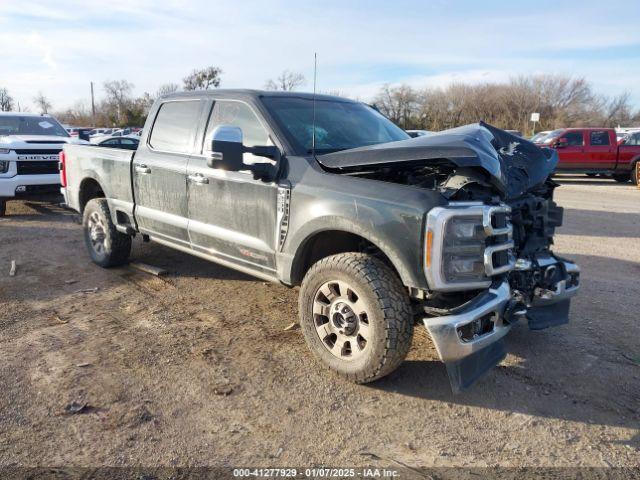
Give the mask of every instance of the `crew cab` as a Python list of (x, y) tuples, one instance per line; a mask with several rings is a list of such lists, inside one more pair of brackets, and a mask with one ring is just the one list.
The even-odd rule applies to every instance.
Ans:
[(311, 351), (325, 366), (358, 383), (370, 382), (389, 374), (403, 361), (410, 347), (414, 324), (426, 326), (446, 367), (454, 392), (466, 388), (505, 356), (504, 337), (518, 320), (526, 319), (532, 330), (568, 322), (570, 298), (579, 290), (580, 275), (578, 266), (551, 253), (554, 230), (562, 224), (562, 209), (553, 202), (554, 182), (549, 179), (558, 161), (555, 151), (542, 148), (482, 122), (414, 139), (368, 105), (337, 97), (299, 93), (217, 89), (213, 91), (175, 93), (159, 98), (151, 109), (136, 152), (90, 146), (66, 145), (60, 156), (62, 189), (67, 205), (81, 213), (86, 246), (93, 261), (104, 268), (126, 264), (135, 235), (264, 279), (299, 287), (299, 323)]
[(557, 150), (559, 158), (557, 170), (563, 172), (583, 173), (591, 175), (596, 174), (611, 175), (617, 182), (627, 182), (631, 180), (634, 184), (638, 183), (635, 165), (640, 159), (640, 144), (633, 141), (618, 144), (616, 131), (611, 128), (568, 128), (551, 131), (543, 140), (543, 145), (548, 146)]
[(83, 142), (72, 138), (53, 116), (19, 112), (0, 112), (0, 217), (5, 214), (7, 200), (16, 197), (25, 197), (49, 193), (59, 193), (60, 185), (58, 167), (58, 155), (64, 144), (71, 142)]

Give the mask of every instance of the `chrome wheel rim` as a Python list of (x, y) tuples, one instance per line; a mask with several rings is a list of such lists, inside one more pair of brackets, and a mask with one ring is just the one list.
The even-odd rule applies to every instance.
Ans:
[(351, 361), (361, 357), (367, 350), (372, 332), (369, 322), (370, 317), (365, 304), (358, 292), (346, 282), (334, 280), (325, 283), (316, 291), (313, 304), (313, 318), (316, 331), (324, 347), (334, 356), (342, 360)]
[(107, 246), (106, 228), (102, 218), (97, 212), (93, 212), (89, 217), (87, 225), (91, 246), (95, 252), (101, 255), (105, 253)]

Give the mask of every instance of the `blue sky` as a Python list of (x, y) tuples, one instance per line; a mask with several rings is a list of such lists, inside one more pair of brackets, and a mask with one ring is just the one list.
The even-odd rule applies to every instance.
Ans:
[(98, 98), (102, 95), (102, 81), (125, 78), (135, 84), (134, 93), (155, 92), (162, 83), (179, 82), (191, 69), (215, 64), (223, 69), (222, 88), (261, 88), (284, 69), (303, 72), (308, 80), (304, 90), (312, 90), (313, 51), (318, 53), (319, 68), (318, 83), (320, 91), (336, 91), (368, 101), (384, 83), (407, 83), (415, 87), (442, 86), (455, 81), (469, 82), (502, 81), (520, 74), (554, 73), (586, 77), (600, 94), (614, 95), (629, 90), (635, 107), (640, 107), (640, 1), (623, 2), (581, 1), (407, 1), (329, 1), (279, 0), (261, 2), (250, 0), (190, 1), (110, 0), (106, 2), (0, 0), (0, 81), (20, 103), (33, 109), (32, 97), (41, 90), (59, 110), (80, 101), (89, 102), (89, 81), (96, 82)]

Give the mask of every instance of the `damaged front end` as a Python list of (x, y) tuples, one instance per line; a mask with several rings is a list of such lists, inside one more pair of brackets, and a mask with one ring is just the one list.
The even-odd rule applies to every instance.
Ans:
[(502, 360), (506, 354), (503, 338), (515, 321), (526, 317), (530, 329), (537, 330), (568, 322), (570, 298), (579, 290), (580, 270), (574, 263), (555, 256), (551, 250), (555, 229), (562, 225), (563, 210), (552, 199), (557, 184), (550, 179), (558, 160), (555, 151), (540, 148), (525, 140), (486, 124), (480, 123), (446, 131), (433, 136), (339, 152), (317, 158), (325, 167), (346, 174), (437, 190), (448, 200), (447, 205), (430, 210), (426, 215), (424, 269), (429, 287), (422, 302), (423, 322), (431, 335), (439, 355), (446, 366), (454, 392), (466, 389), (484, 373)]

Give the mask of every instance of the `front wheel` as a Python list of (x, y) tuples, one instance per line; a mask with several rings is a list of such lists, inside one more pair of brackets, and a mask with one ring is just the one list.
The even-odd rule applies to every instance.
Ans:
[(103, 267), (111, 267), (125, 264), (128, 260), (131, 248), (131, 237), (118, 231), (112, 221), (107, 201), (102, 198), (90, 200), (85, 207), (83, 214), (83, 223), (85, 243), (92, 259), (95, 263)]
[(633, 165), (633, 167), (631, 171), (631, 181), (634, 185), (638, 185), (638, 182), (640, 174), (640, 162), (637, 162), (637, 163)]
[(413, 328), (413, 316), (408, 294), (394, 271), (381, 261), (367, 254), (355, 253), (343, 253), (324, 258), (313, 265), (303, 280), (299, 298), (299, 313), (301, 327), (307, 343), (315, 356), (328, 367), (343, 376), (358, 383), (367, 383), (383, 377), (397, 368), (406, 356), (411, 344)]

